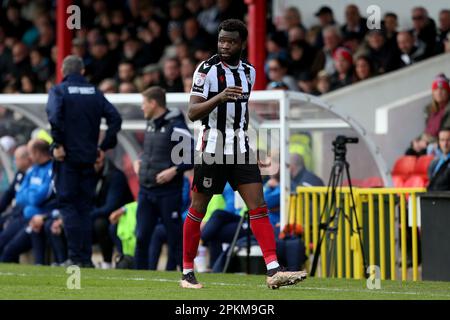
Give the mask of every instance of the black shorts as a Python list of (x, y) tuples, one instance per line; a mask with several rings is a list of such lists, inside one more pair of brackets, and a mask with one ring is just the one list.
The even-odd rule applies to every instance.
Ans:
[(192, 191), (207, 194), (222, 194), (227, 181), (235, 192), (239, 185), (253, 183), (262, 183), (261, 173), (257, 164), (253, 162), (249, 163), (235, 164), (237, 163), (231, 164), (225, 162), (221, 163), (215, 163), (209, 164), (202, 161), (202, 164), (198, 164), (194, 166), (194, 176), (192, 186)]

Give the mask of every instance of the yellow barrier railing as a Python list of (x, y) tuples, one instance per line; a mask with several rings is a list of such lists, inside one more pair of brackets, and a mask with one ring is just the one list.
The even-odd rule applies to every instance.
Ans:
[[(425, 188), (353, 188), (353, 201), (348, 187), (337, 188), (334, 209), (330, 211), (331, 195), (327, 197), (328, 187), (297, 187), (297, 193), (290, 196), (288, 224), (299, 224), (303, 226), (306, 255), (310, 258), (316, 249), (320, 250), (319, 276), (324, 277), (331, 276), (339, 278), (349, 278), (362, 279), (366, 271), (363, 265), (363, 252), (368, 265), (379, 266), (381, 280), (389, 279), (395, 280), (399, 274), (403, 281), (408, 280), (408, 229), (407, 210), (410, 210), (412, 218), (410, 234), (411, 241), (410, 252), (412, 263), (412, 281), (419, 280), (418, 258), (417, 193), (427, 192)], [(334, 220), (330, 222), (330, 227), (337, 228), (334, 232), (329, 231), (322, 241), (321, 248), (316, 248), (319, 239), (326, 231), (319, 228), (319, 224), (328, 222), (335, 210), (339, 210)], [(328, 198), (328, 209), (324, 213), (325, 202)], [(357, 232), (359, 224), (361, 232)], [(364, 248), (361, 252), (361, 242)]]

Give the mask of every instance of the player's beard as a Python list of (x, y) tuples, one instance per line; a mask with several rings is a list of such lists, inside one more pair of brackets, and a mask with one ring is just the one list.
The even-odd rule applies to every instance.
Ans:
[(237, 65), (239, 62), (241, 55), (241, 51), (239, 51), (234, 54), (232, 54), (226, 57), (223, 57), (219, 52), (219, 56), (222, 61), (230, 65)]

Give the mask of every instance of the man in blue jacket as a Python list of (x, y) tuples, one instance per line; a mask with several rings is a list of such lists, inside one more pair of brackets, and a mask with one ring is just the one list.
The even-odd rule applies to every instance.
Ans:
[[(29, 141), (28, 146), (29, 154), (33, 165), (27, 172), (15, 196), (16, 204), (22, 208), (22, 215), (12, 220), (2, 234), (2, 240), (0, 246), (0, 250), (1, 256), (0, 261), (5, 262), (12, 262), (17, 261), (20, 254), (28, 250), (32, 247), (32, 240), (31, 236), (32, 231), (37, 229), (35, 225), (36, 221), (35, 216), (43, 217), (53, 209), (55, 208), (56, 202), (53, 192), (52, 177), (52, 161), (49, 149), (49, 144), (45, 141), (38, 139)], [(44, 242), (37, 243), (35, 254), (36, 262), (42, 264), (44, 255)]]
[[(69, 259), (68, 264), (74, 264), (84, 267), (92, 267), (91, 255), (92, 231), (90, 214), (94, 206), (96, 179), (94, 164), (99, 153), (115, 147), (117, 143), (117, 135), (121, 127), (121, 117), (114, 107), (95, 86), (89, 84), (83, 76), (84, 70), (83, 60), (73, 55), (65, 58), (63, 62), (62, 71), (64, 78), (62, 83), (53, 87), (49, 93), (47, 108), (48, 119), (51, 125), (51, 134), (53, 139), (52, 150), (55, 161), (55, 185), (59, 208), (63, 217), (65, 234), (67, 238)], [(101, 118), (105, 118), (108, 128), (102, 143), (98, 146)]]
[(184, 115), (178, 109), (170, 110), (166, 107), (165, 90), (156, 86), (150, 88), (143, 92), (143, 99), (142, 109), (145, 117), (148, 121), (144, 142), (143, 153), (139, 167), (139, 188), (137, 215), (135, 262), (137, 269), (149, 269), (149, 249), (151, 237), (160, 217), (167, 231), (169, 251), (174, 252), (177, 264), (181, 265), (182, 257), (182, 220), (181, 216), (182, 202), (183, 173), (193, 168), (193, 140), (185, 121)]

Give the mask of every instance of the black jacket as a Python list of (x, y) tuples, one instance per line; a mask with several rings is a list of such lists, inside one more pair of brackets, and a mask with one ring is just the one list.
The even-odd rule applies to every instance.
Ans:
[(88, 83), (84, 77), (79, 74), (71, 74), (64, 78), (61, 84), (55, 86), (50, 90), (46, 109), (49, 121), (51, 125), (51, 134), (55, 143), (63, 145), (66, 153), (65, 161), (73, 163), (92, 164), (96, 161), (101, 120), (105, 117), (108, 127), (105, 136), (99, 148), (105, 151), (109, 149), (114, 148), (117, 143), (117, 134), (120, 130), (122, 120), (120, 115), (115, 108), (96, 87)]
[(429, 173), (430, 181), (428, 187), (428, 191), (450, 191), (450, 159), (449, 159), (443, 163), (435, 174), (433, 175), (434, 170), (439, 161), (438, 157), (431, 162), (429, 169)]
[(109, 160), (105, 160), (105, 164), (102, 171), (97, 175), (97, 190), (95, 200), (95, 208), (91, 214), (92, 218), (102, 217), (106, 218), (115, 210), (135, 200), (129, 187), (127, 178), (123, 172), (119, 169)]
[[(139, 180), (140, 186), (149, 189), (154, 189), (171, 187), (176, 188), (181, 188), (183, 183), (183, 172), (193, 168), (193, 140), (185, 121), (183, 114), (178, 110), (169, 110), (160, 117), (156, 119), (148, 121), (145, 137), (144, 144), (139, 173)], [(177, 174), (170, 182), (160, 185), (156, 183), (156, 175), (162, 171), (176, 165), (177, 167)], [(175, 162), (171, 154), (180, 155), (180, 162)], [(180, 147), (181, 152), (173, 147)]]

